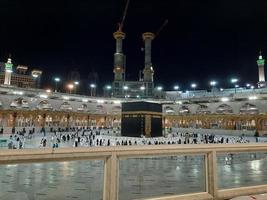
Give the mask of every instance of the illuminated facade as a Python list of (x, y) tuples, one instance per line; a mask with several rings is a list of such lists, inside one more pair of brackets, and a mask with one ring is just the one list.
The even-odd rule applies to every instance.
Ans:
[[(117, 42), (116, 52), (114, 56), (114, 70), (113, 97), (97, 98), (92, 96), (73, 95), (64, 93), (47, 91), (39, 89), (32, 89), (36, 83), (36, 78), (40, 77), (42, 73), (40, 70), (33, 70), (31, 76), (26, 74), (28, 69), (26, 66), (17, 66), (16, 72), (13, 72), (13, 67), (11, 59), (1, 65), (0, 81), (2, 84), (0, 87), (0, 127), (5, 133), (9, 133), (23, 129), (30, 129), (35, 128), (36, 132), (44, 129), (48, 131), (52, 129), (74, 127), (111, 127), (120, 128), (121, 118), (121, 103), (133, 101), (148, 101), (162, 104), (163, 112), (162, 120), (164, 128), (173, 128), (191, 130), (207, 130), (239, 131), (244, 130), (254, 133), (257, 131), (261, 134), (267, 134), (267, 88), (262, 84), (265, 84), (264, 65), (264, 60), (260, 54), (258, 62), (259, 70), (259, 88), (239, 88), (225, 89), (221, 91), (217, 90), (208, 91), (204, 90), (183, 91), (163, 91), (159, 87), (154, 92), (153, 79), (154, 71), (151, 62), (151, 42), (153, 39), (153, 33), (144, 33), (143, 38), (145, 42), (146, 49), (145, 54), (145, 66), (143, 72), (143, 78), (139, 81), (125, 81), (125, 73), (124, 56), (122, 52), (122, 40), (125, 35), (121, 32), (117, 32), (113, 34)], [(19, 85), (22, 81), (24, 85)], [(153, 95), (158, 97), (153, 99)]]
[(40, 86), (40, 80), (42, 72), (43, 71), (37, 70), (32, 70), (31, 74), (28, 74), (28, 67), (26, 66), (18, 65), (15, 69), (11, 59), (12, 58), (8, 58), (8, 61), (5, 63), (0, 63), (0, 84), (25, 88), (39, 88)]
[[(24, 129), (28, 130), (33, 128), (37, 131), (43, 128), (49, 131), (53, 129), (71, 127), (89, 127), (93, 126), (104, 127), (120, 127), (121, 117), (121, 102), (137, 101), (136, 99), (102, 98), (101, 99), (93, 97), (60, 93), (46, 92), (45, 90), (12, 88), (3, 85), (0, 89), (1, 96), (0, 99), (0, 128), (3, 127), (5, 133), (10, 133), (14, 127), (16, 131)], [(197, 95), (193, 96), (186, 96), (182, 94), (179, 98), (171, 99), (171, 95), (167, 92), (167, 99), (163, 100), (152, 99), (147, 99), (147, 101), (159, 103), (163, 104), (163, 126), (168, 127), (205, 130), (229, 130), (238, 131), (245, 130), (253, 133), (257, 130), (261, 134), (267, 134), (267, 88), (238, 91), (236, 93), (232, 90), (226, 91), (216, 94), (216, 96), (211, 96), (210, 92), (203, 92), (199, 93), (195, 91)]]

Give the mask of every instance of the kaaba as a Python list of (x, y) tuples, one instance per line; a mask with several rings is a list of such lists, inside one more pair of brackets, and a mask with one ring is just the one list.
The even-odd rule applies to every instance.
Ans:
[(126, 102), (122, 103), (121, 129), (121, 136), (135, 137), (139, 137), (143, 135), (146, 137), (158, 137), (162, 136), (162, 104), (140, 101), (142, 102)]

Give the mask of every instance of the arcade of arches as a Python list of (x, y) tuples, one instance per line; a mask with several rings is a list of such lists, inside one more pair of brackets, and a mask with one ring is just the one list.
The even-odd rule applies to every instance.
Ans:
[(43, 111), (37, 110), (33, 111), (25, 110), (6, 110), (4, 111), (0, 111), (0, 127), (47, 127), (45, 128), (51, 127), (55, 128), (60, 127), (60, 128), (73, 127), (84, 127), (88, 126), (107, 127), (120, 127), (120, 115), (113, 115), (93, 114), (78, 112), (53, 111)]
[(263, 131), (267, 129), (267, 115), (261, 115), (257, 114), (253, 115), (245, 115), (225, 114), (197, 114), (193, 115), (167, 115), (163, 118), (165, 118), (165, 127), (171, 127), (194, 128), (198, 128), (209, 129), (213, 128), (229, 130), (254, 130)]
[[(93, 114), (85, 112), (50, 111), (46, 110), (0, 110), (0, 127), (62, 127), (60, 128), (73, 127), (98, 126), (111, 127), (119, 127), (121, 119), (120, 113), (108, 114)], [(256, 114), (246, 115), (238, 114), (240, 115), (230, 114), (189, 114), (181, 115), (165, 114), (163, 117), (163, 122), (165, 127), (199, 128), (207, 129), (214, 128), (230, 130), (257, 130), (262, 131), (267, 129), (267, 115)]]

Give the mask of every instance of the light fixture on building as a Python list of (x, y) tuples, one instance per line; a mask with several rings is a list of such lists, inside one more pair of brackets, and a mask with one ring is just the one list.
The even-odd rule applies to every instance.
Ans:
[(162, 86), (158, 86), (157, 89), (158, 91), (162, 91), (163, 89), (163, 87)]
[(257, 96), (249, 96), (249, 98), (247, 99), (252, 100), (256, 100), (257, 98)]
[(217, 82), (215, 81), (210, 81), (210, 85), (214, 87), (215, 85), (216, 87)]
[(221, 100), (222, 102), (226, 102), (229, 101), (229, 98), (225, 97), (222, 97)]
[(174, 90), (178, 90), (179, 88), (178, 84), (177, 86), (176, 84), (174, 87)]

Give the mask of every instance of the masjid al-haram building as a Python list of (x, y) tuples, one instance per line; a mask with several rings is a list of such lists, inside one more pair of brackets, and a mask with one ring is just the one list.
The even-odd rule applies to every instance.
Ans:
[(126, 74), (126, 58), (123, 43), (127, 38), (122, 28), (129, 3), (127, 0), (125, 12), (117, 30), (113, 34), (115, 50), (114, 57), (114, 65), (109, 68), (114, 75), (112, 84), (105, 85), (101, 94), (95, 81), (90, 82), (90, 92), (82, 94), (79, 90), (82, 85), (77, 72), (73, 73), (69, 81), (65, 82), (59, 77), (53, 77), (53, 87), (45, 88), (42, 84), (42, 79), (46, 74), (45, 70), (15, 64), (13, 56), (9, 55), (4, 62), (0, 62), (0, 200), (130, 200), (135, 199), (180, 200), (267, 199), (267, 86), (264, 69), (265, 65), (264, 55), (260, 52), (251, 69), (258, 71), (258, 82), (243, 85), (238, 77), (231, 78), (231, 88), (220, 88), (216, 80), (211, 80), (209, 89), (199, 89), (196, 83), (191, 83), (191, 89), (184, 91), (176, 84), (171, 91), (166, 89), (153, 78), (158, 69), (152, 64), (152, 43), (169, 21), (166, 20), (157, 33), (146, 32), (142, 34), (144, 64), (137, 81), (128, 80)]

